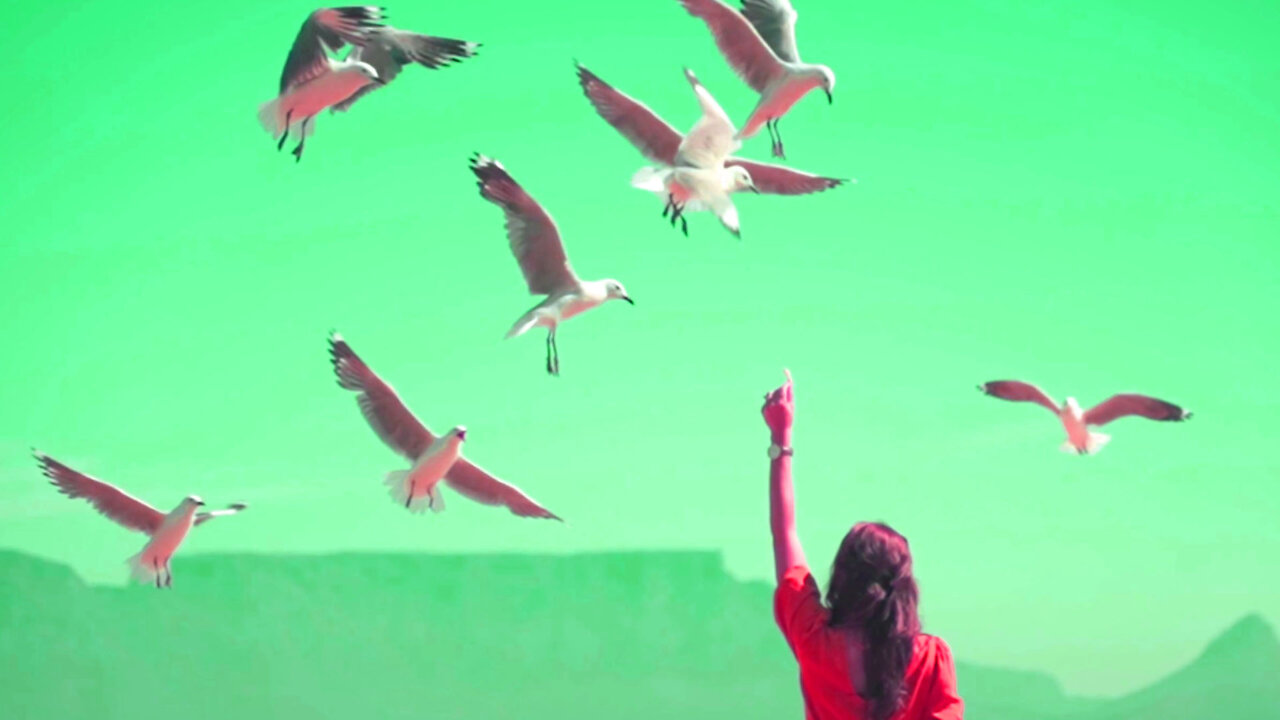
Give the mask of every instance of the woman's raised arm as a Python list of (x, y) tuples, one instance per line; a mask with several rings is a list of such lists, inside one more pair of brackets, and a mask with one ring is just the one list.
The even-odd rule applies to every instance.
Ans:
[(791, 448), (792, 423), (794, 415), (793, 384), (789, 371), (786, 371), (787, 383), (766, 395), (762, 413), (771, 432), (770, 463), (770, 517), (774, 552), (776, 581), (780, 581), (788, 570), (798, 565), (807, 567), (807, 562), (795, 527), (793, 490), (791, 472), (792, 453)]

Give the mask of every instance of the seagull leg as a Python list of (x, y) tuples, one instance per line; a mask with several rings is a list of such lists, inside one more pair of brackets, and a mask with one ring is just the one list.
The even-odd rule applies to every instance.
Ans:
[(153, 568), (155, 572), (156, 578), (156, 587), (158, 588), (162, 587), (161, 580), (161, 574), (158, 559), (154, 559), (153, 562)]
[(682, 213), (680, 220), (681, 220), (681, 228), (683, 233), (685, 237), (688, 237), (688, 230), (687, 221)]
[(278, 151), (282, 149), (288, 136), (291, 118), (292, 110), (289, 110), (286, 114), (286, 120), (284, 126), (284, 133), (280, 139), (277, 147)]
[(662, 213), (662, 217), (665, 218), (667, 217), (669, 211), (673, 210), (674, 199), (672, 194), (668, 193), (666, 203), (664, 206)]
[(170, 562), (167, 558), (164, 565), (164, 568), (166, 577), (165, 582), (165, 587), (170, 588), (172, 587), (172, 573), (171, 568), (169, 562)]
[(773, 121), (773, 129), (776, 140), (776, 146), (772, 155), (781, 159), (785, 159), (784, 149), (779, 126), (780, 118), (775, 118)]
[(559, 376), (559, 368), (558, 349), (555, 338), (555, 330), (553, 327), (548, 333), (548, 365), (547, 369), (549, 374), (555, 376)]
[(296, 156), (296, 162), (300, 162), (305, 142), (306, 127), (310, 117), (303, 120), (299, 135), (300, 135), (300, 139), (299, 143), (291, 153)]

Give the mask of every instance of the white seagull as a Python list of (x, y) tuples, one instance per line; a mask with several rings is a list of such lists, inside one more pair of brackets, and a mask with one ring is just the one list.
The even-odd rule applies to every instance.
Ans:
[(338, 52), (347, 44), (359, 46), (367, 42), (372, 31), (382, 25), (382, 9), (374, 6), (349, 6), (333, 8), (321, 8), (311, 13), (303, 24), (288, 55), (280, 82), (279, 96), (261, 105), (258, 114), (259, 122), (273, 135), (280, 134), (278, 149), (282, 149), (290, 132), (299, 136), (299, 143), (292, 152), (300, 162), (306, 137), (313, 132), (310, 122), (318, 113), (347, 99), (370, 83), (381, 82), (377, 71), (371, 64), (353, 59), (335, 60), (328, 54)]
[[(663, 166), (674, 166), (679, 149), (685, 138), (669, 124), (644, 104), (617, 90), (579, 63), (577, 67), (580, 82), (585, 94), (599, 115), (625, 137), (648, 159)], [(729, 156), (723, 163), (728, 167), (741, 167), (747, 171), (757, 191), (762, 194), (795, 195), (815, 193), (841, 185), (845, 180), (815, 175), (778, 165), (757, 162)]]
[(413, 463), (411, 469), (391, 471), (385, 481), (395, 502), (415, 513), (443, 511), (444, 503), (438, 486), (441, 480), (459, 493), (482, 504), (506, 506), (513, 514), (523, 517), (561, 519), (515, 487), (498, 479), (461, 456), (461, 448), (466, 436), (466, 428), (457, 425), (444, 435), (436, 437), (406, 407), (392, 388), (375, 374), (354, 352), (339, 333), (333, 333), (329, 339), (330, 353), (339, 386), (359, 393), (357, 401), (363, 415), (380, 439), (392, 449)]
[(191, 528), (216, 517), (236, 514), (247, 507), (242, 503), (231, 504), (227, 509), (201, 512), (196, 510), (205, 504), (198, 496), (189, 495), (167, 514), (107, 483), (81, 473), (39, 451), (32, 451), (43, 472), (60, 492), (71, 498), (85, 498), (104, 516), (129, 529), (144, 532), (152, 538), (139, 553), (128, 559), (132, 577), (141, 582), (154, 582), (157, 587), (172, 587), (171, 558), (183, 541)]
[(789, 0), (743, 0), (741, 13), (717, 0), (679, 0), (690, 14), (703, 20), (709, 27), (721, 52), (740, 77), (762, 97), (736, 136), (741, 140), (754, 136), (762, 124), (768, 127), (773, 145), (772, 152), (775, 157), (785, 157), (778, 122), (797, 101), (814, 88), (822, 88), (831, 102), (836, 77), (828, 66), (802, 62), (796, 49), (795, 26), (797, 15)]
[(509, 245), (522, 271), (530, 293), (547, 297), (519, 318), (507, 333), (506, 338), (518, 336), (535, 327), (547, 327), (547, 373), (559, 375), (559, 360), (555, 337), (559, 323), (612, 299), (620, 299), (634, 305), (622, 284), (613, 279), (581, 280), (571, 268), (555, 223), (547, 213), (506, 171), (500, 163), (477, 153), (471, 160), (471, 168), (477, 177), (481, 195), (504, 211)]
[(686, 68), (685, 75), (697, 96), (703, 115), (678, 146), (673, 167), (643, 168), (632, 178), (632, 186), (666, 196), (663, 218), (670, 212), (672, 227), (680, 219), (684, 235), (688, 234), (687, 222), (684, 217), (685, 210), (709, 210), (715, 213), (725, 227), (737, 237), (741, 236), (738, 214), (729, 194), (746, 189), (758, 192), (747, 169), (737, 165), (726, 167), (725, 160), (742, 144), (734, 138), (734, 126), (724, 111), (691, 71)]
[(988, 382), (978, 387), (985, 394), (1008, 401), (1037, 403), (1050, 411), (1059, 419), (1066, 431), (1068, 440), (1061, 446), (1062, 451), (1081, 455), (1095, 453), (1109, 442), (1110, 435), (1089, 431), (1086, 426), (1101, 426), (1124, 416), (1139, 416), (1158, 421), (1183, 421), (1192, 417), (1192, 413), (1174, 404), (1155, 398), (1139, 394), (1117, 394), (1084, 412), (1072, 396), (1060, 407), (1037, 386), (1020, 381), (1004, 380)]

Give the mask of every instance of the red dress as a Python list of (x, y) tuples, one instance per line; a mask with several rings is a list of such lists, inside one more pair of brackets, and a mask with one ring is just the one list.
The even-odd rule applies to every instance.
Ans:
[[(870, 717), (870, 706), (853, 688), (849, 667), (849, 647), (847, 637), (841, 632), (827, 627), (828, 611), (821, 603), (818, 587), (807, 566), (795, 566), (787, 572), (776, 590), (774, 606), (775, 618), (799, 663), (806, 720), (865, 720)], [(901, 711), (893, 716), (893, 720), (962, 720), (963, 702), (958, 694), (953, 660), (947, 644), (938, 637), (921, 634), (916, 638), (913, 656), (906, 672), (907, 699)]]

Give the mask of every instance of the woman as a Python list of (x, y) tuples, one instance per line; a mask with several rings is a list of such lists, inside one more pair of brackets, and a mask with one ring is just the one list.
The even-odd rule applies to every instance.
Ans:
[(791, 429), (794, 412), (792, 380), (788, 371), (786, 384), (766, 396), (762, 414), (772, 434), (770, 485), (771, 521), (776, 571), (775, 618), (800, 665), (801, 685), (807, 720), (961, 720), (964, 704), (958, 695), (953, 661), (948, 646), (939, 638), (921, 633), (917, 609), (918, 594), (907, 540), (883, 523), (858, 523), (846, 535), (835, 557), (824, 606), (795, 530), (791, 468)]

